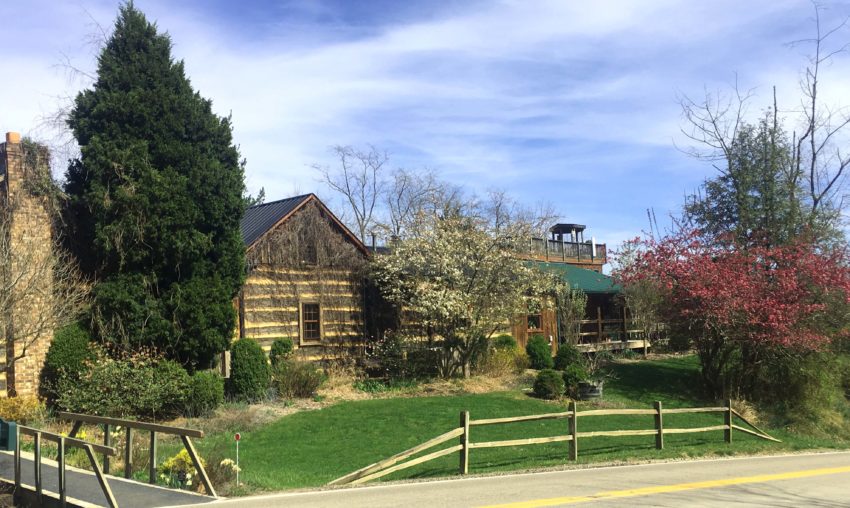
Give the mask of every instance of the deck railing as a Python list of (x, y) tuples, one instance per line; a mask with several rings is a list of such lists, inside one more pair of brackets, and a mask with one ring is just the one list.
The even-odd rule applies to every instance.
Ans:
[(607, 249), (605, 244), (597, 244), (595, 256), (593, 251), (593, 247), (591, 243), (571, 242), (540, 238), (531, 238), (529, 242), (527, 255), (549, 261), (579, 261), (598, 262), (605, 263), (607, 255)]
[[(391, 457), (365, 467), (332, 481), (327, 485), (359, 484), (457, 452), (459, 453), (459, 474), (468, 474), (470, 449), (521, 446), (559, 442), (567, 442), (569, 460), (577, 460), (579, 438), (638, 436), (653, 436), (657, 450), (664, 449), (664, 434), (698, 433), (723, 430), (725, 443), (731, 443), (734, 430), (775, 442), (780, 442), (749, 422), (736, 411), (730, 399), (724, 407), (711, 407), (663, 409), (661, 401), (656, 401), (651, 409), (603, 409), (578, 412), (576, 403), (571, 401), (566, 412), (499, 418), (471, 420), (469, 411), (461, 411), (459, 427)], [(547, 419), (568, 419), (568, 434), (545, 437), (483, 442), (471, 442), (470, 428), (477, 426), (508, 424)], [(654, 416), (655, 427), (650, 429), (579, 432), (578, 420), (589, 417), (598, 417), (608, 415), (641, 415)], [(724, 424), (702, 427), (680, 428), (664, 428), (663, 415), (682, 413), (722, 413)], [(448, 441), (459, 437), (459, 444), (415, 458), (409, 459), (414, 455)], [(735, 417), (751, 428), (747, 428), (734, 424)]]

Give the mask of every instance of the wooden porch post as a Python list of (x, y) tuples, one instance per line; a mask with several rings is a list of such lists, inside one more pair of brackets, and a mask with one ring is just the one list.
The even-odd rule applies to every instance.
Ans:
[(597, 306), (597, 342), (602, 342), (603, 334), (603, 329), (602, 316), (601, 307)]

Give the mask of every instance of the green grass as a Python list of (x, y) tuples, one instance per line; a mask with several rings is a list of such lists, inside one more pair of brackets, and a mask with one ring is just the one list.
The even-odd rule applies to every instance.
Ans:
[[(392, 398), (339, 403), (319, 410), (301, 412), (283, 417), (257, 430), (243, 432), (240, 447), (241, 480), (249, 490), (279, 490), (323, 485), (340, 476), (387, 457), (457, 427), (461, 410), (469, 410), (473, 419), (545, 413), (564, 410), (565, 404), (540, 401), (518, 391), (486, 394), (408, 398)], [(723, 431), (665, 436), (665, 450), (655, 450), (653, 436), (584, 438), (579, 441), (579, 463), (659, 459), (843, 447), (844, 443), (796, 436), (779, 429), (767, 430), (783, 441), (780, 445), (735, 432), (732, 445), (723, 442)], [(686, 358), (628, 363), (615, 366), (615, 378), (605, 383), (605, 405), (631, 408), (648, 407), (656, 400), (661, 400), (666, 408), (713, 405), (710, 401), (700, 400), (695, 390), (697, 366), (695, 358)], [(482, 473), (574, 464), (567, 460), (567, 443), (470, 450), (470, 473)], [(567, 420), (548, 420), (472, 428), (472, 442), (567, 434)], [(579, 418), (579, 431), (653, 428), (653, 416), (604, 416)], [(446, 476), (457, 474), (457, 456), (452, 454), (435, 461), (389, 475), (381, 480)], [(697, 427), (723, 424), (721, 414), (665, 415), (665, 427)], [(202, 455), (213, 452), (217, 455), (234, 456), (232, 433), (210, 436), (197, 442)], [(592, 408), (589, 403), (579, 403), (579, 410)]]

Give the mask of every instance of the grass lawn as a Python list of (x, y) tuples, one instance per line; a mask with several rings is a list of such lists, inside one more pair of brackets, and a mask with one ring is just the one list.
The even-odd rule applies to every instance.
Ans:
[[(241, 480), (248, 491), (275, 490), (320, 486), (340, 476), (387, 457), (457, 427), (460, 411), (469, 410), (473, 419), (545, 413), (564, 410), (566, 404), (537, 400), (519, 391), (495, 393), (411, 398), (405, 397), (342, 402), (318, 410), (304, 411), (283, 417), (255, 430), (243, 432), (240, 447)], [(846, 447), (848, 443), (796, 436), (779, 429), (765, 429), (784, 443), (773, 443), (735, 432), (732, 445), (724, 443), (722, 431), (665, 436), (665, 450), (655, 450), (653, 436), (584, 438), (579, 440), (579, 464), (767, 452), (773, 453), (801, 449)], [(661, 400), (665, 408), (714, 405), (695, 395), (697, 364), (693, 357), (616, 364), (616, 379), (606, 382), (604, 401), (599, 404), (579, 403), (579, 411), (596, 407), (649, 408), (654, 400)], [(470, 474), (575, 464), (567, 459), (567, 443), (470, 450)], [(472, 428), (472, 442), (567, 434), (567, 420), (546, 420)], [(578, 419), (579, 431), (641, 429), (653, 428), (653, 416), (598, 416)], [(448, 476), (457, 474), (458, 455), (452, 454), (443, 458), (386, 476), (380, 480)], [(234, 456), (233, 435), (229, 432), (211, 435), (196, 442), (202, 455)], [(665, 427), (699, 427), (723, 424), (721, 414), (665, 415)]]

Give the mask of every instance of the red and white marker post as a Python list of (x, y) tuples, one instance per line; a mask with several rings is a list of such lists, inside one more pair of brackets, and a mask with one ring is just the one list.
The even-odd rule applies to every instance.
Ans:
[(236, 485), (238, 486), (240, 485), (239, 480), (239, 474), (240, 470), (239, 465), (239, 443), (241, 439), (241, 433), (236, 433), (234, 437), (236, 444)]

